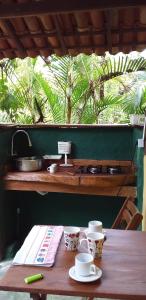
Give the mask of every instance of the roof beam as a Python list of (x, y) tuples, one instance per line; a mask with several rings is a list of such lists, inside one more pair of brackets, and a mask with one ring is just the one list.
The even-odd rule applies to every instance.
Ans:
[(9, 39), (13, 39), (15, 43), (16, 44), (18, 49), (16, 50), (20, 51), (23, 56), (26, 56), (26, 52), (21, 42), (17, 36), (10, 22), (8, 21), (10, 20), (2, 20), (1, 22), (3, 25), (5, 29), (9, 36)]
[(54, 22), (56, 27), (58, 38), (60, 42), (61, 47), (64, 55), (68, 52), (67, 51), (64, 41), (64, 37), (62, 35), (59, 25), (58, 21), (57, 16), (54, 16)]
[[(95, 48), (104, 48), (105, 46), (105, 44), (101, 44), (95, 45), (92, 44), (90, 45), (87, 44), (80, 46), (80, 49), (83, 49), (88, 48), (86, 49)], [(48, 45), (44, 47), (36, 47), (34, 50), (34, 47), (28, 48), (25, 50), (29, 50), (31, 51), (35, 50), (40, 51), (44, 51), (48, 49), (52, 50), (52, 46), (50, 45)], [(16, 48), (0, 48), (0, 51), (5, 51), (10, 50), (15, 51), (19, 50)], [(145, 44), (146, 46), (146, 41), (144, 42), (137, 42), (136, 41), (135, 46), (137, 45), (138, 46), (143, 45)], [(129, 42), (123, 42), (122, 46), (131, 46), (131, 42), (127, 41)], [(78, 47), (78, 45), (73, 45), (75, 46), (69, 46), (68, 49), (70, 50), (79, 48)], [(120, 42), (118, 43), (113, 43), (113, 47), (118, 47), (120, 46)], [(60, 46), (55, 46), (57, 47), (53, 47), (54, 50), (60, 50)], [(142, 70), (146, 70), (144, 69), (146, 68), (142, 69)]]
[(32, 16), (43, 15), (61, 13), (59, 14), (66, 13), (70, 13), (78, 11), (98, 10), (103, 10), (115, 8), (133, 7), (146, 6), (146, 1), (144, 0), (110, 0), (112, 1), (106, 0), (73, 0), (75, 1), (63, 0), (60, 1), (56, 0), (50, 1), (46, 0), (42, 0), (40, 1), (36, 1), (24, 3), (0, 4), (0, 18), (12, 18), (21, 17)]
[(107, 10), (105, 11), (106, 23), (106, 37), (108, 49), (109, 52), (112, 52), (112, 37), (111, 30), (112, 18), (112, 14), (111, 10)]
[[(45, 32), (35, 33), (31, 34), (28, 30), (28, 32), (22, 33), (17, 34), (17, 37), (24, 38), (39, 38), (56, 37), (56, 31), (54, 32)], [(79, 33), (75, 31), (76, 32), (66, 32), (62, 33), (62, 36), (63, 38), (72, 36), (74, 35), (75, 37), (80, 36), (85, 36), (89, 33), (89, 29), (88, 31), (81, 32)], [(133, 31), (133, 27), (129, 27), (131, 28), (121, 28), (120, 30), (116, 29), (111, 29), (111, 34), (115, 34), (121, 32), (122, 34), (127, 33), (129, 33)], [(134, 28), (134, 32), (139, 33), (141, 33), (146, 32), (146, 28), (144, 27), (138, 26), (140, 27)], [(100, 30), (92, 30), (93, 37), (94, 35), (98, 35), (105, 34), (104, 28)], [(3, 39), (12, 38), (12, 35), (8, 33), (6, 35), (6, 33), (4, 34), (0, 33), (0, 40)], [(124, 43), (122, 42), (121, 41), (121, 37), (120, 39), (120, 43)]]

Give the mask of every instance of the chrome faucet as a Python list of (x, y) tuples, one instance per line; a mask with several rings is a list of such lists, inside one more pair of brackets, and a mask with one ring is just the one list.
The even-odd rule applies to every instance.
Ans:
[(15, 155), (14, 150), (14, 137), (15, 137), (17, 133), (21, 133), (21, 132), (26, 134), (26, 135), (28, 139), (28, 144), (30, 148), (32, 145), (30, 138), (28, 134), (25, 130), (18, 130), (15, 132), (14, 133), (12, 136), (11, 147), (11, 156), (14, 156)]

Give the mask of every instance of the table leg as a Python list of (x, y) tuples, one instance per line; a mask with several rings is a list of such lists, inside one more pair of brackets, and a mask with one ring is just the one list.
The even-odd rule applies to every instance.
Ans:
[(43, 294), (41, 294), (41, 298), (39, 299), (43, 300), (47, 300), (47, 295)]
[(31, 293), (30, 295), (30, 299), (31, 298), (34, 300), (46, 300), (47, 299), (47, 295), (43, 294), (37, 294)]

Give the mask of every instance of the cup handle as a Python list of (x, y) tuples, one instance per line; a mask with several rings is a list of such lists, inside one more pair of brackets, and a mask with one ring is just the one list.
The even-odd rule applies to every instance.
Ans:
[(88, 247), (88, 242), (86, 238), (84, 238), (80, 240), (80, 247), (83, 241), (84, 243), (84, 240), (87, 244)]
[(51, 166), (47, 167), (47, 171), (50, 171), (50, 167)]
[(96, 266), (93, 264), (91, 264), (90, 269), (90, 274), (92, 275), (96, 275), (97, 271)]

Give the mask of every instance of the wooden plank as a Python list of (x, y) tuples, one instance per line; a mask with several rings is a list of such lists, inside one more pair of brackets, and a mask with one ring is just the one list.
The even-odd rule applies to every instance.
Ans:
[(137, 197), (137, 188), (132, 186), (125, 186), (127, 187), (123, 187), (119, 188), (119, 190), (115, 196), (127, 197), (128, 196), (135, 198)]
[(88, 186), (92, 187), (93, 186), (100, 187), (104, 187), (104, 188), (108, 187), (121, 186), (125, 186), (129, 184), (129, 185), (134, 183), (135, 181), (135, 176), (132, 174), (128, 174), (129, 173), (125, 174), (121, 174), (117, 175), (110, 176), (112, 175), (101, 175), (97, 176), (93, 175), (81, 175), (80, 180), (80, 185), (84, 186)]
[(63, 172), (51, 174), (45, 171), (41, 171), (43, 172), (10, 172), (5, 176), (4, 180), (8, 182), (9, 181), (16, 181), (20, 182), (20, 184), (23, 182), (31, 182), (32, 184), (35, 182), (39, 184), (41, 182), (48, 184), (49, 183), (57, 184), (61, 184), (77, 186), (79, 185), (84, 186), (88, 186), (92, 187), (93, 186), (107, 188), (105, 187), (124, 186), (129, 185), (135, 183), (135, 177), (132, 173), (114, 175), (105, 174), (107, 175), (99, 174), (90, 175), (82, 174), (74, 174), (68, 171), (69, 172), (63, 173)]
[(132, 0), (134, 1), (128, 0), (110, 0), (112, 1), (106, 0), (78, 0), (72, 1), (64, 0), (60, 1), (56, 0), (52, 1), (44, 0), (40, 0), (42, 1), (36, 1), (24, 3), (15, 3), (1, 4), (0, 7), (0, 18), (11, 18), (24, 17), (42, 15), (53, 14), (60, 13), (60, 14), (77, 12), (77, 11), (100, 10), (104, 10), (114, 8), (136, 7), (145, 6), (146, 4), (145, 0)]
[(27, 182), (23, 181), (23, 182), (12, 180), (14, 181), (9, 181), (5, 182), (5, 189), (7, 190), (11, 190), (32, 191), (43, 191), (48, 192), (63, 193), (80, 194), (95, 195), (116, 196), (126, 197), (129, 196), (136, 198), (137, 192), (135, 191), (137, 191), (136, 187), (132, 186), (120, 187), (121, 186), (102, 188), (104, 187), (97, 187), (93, 186), (92, 189), (89, 185), (89, 187), (83, 186), (78, 186), (59, 184), (56, 185), (51, 183), (48, 184), (43, 182)]
[[(84, 52), (84, 49), (87, 48), (87, 49), (94, 48), (95, 46), (94, 44), (86, 44), (82, 45), (79, 45), (78, 47), (80, 48), (80, 52)], [(46, 51), (48, 49), (52, 50), (52, 46), (48, 44), (48, 45), (44, 47), (40, 47), (36, 46), (35, 48), (38, 51)], [(122, 46), (131, 46), (131, 41), (125, 41), (127, 42), (122, 42)], [(136, 41), (135, 44), (135, 46), (139, 46), (144, 45), (144, 42), (142, 41)], [(120, 47), (121, 43), (119, 42), (117, 43), (113, 43), (112, 46), (114, 48)], [(74, 46), (67, 46), (67, 49), (70, 50), (76, 49), (77, 47), (77, 45), (72, 45)], [(102, 44), (95, 45), (97, 46), (95, 47), (101, 48), (105, 47), (105, 44), (102, 43)], [(60, 48), (60, 46), (55, 46), (53, 47), (54, 51), (61, 49)], [(0, 50), (3, 51), (7, 51), (11, 49), (9, 48), (1, 48)], [(131, 125), (131, 127), (141, 127), (141, 125)], [(12, 51), (17, 51), (17, 48), (15, 47), (11, 48)], [(33, 51), (34, 49), (33, 47), (31, 47), (26, 50)], [(65, 128), (65, 126), (61, 125), (57, 127), (60, 128)], [(37, 125), (37, 128), (42, 127), (44, 127), (41, 125)], [(28, 36), (31, 38), (33, 38), (33, 35), (31, 34)], [(104, 125), (100, 125), (97, 127), (105, 127)], [(68, 127), (72, 128), (74, 127), (71, 125)], [(145, 68), (141, 68), (141, 70), (145, 70)], [(32, 128), (34, 127), (30, 125), (30, 128)], [(115, 126), (108, 126), (111, 127), (117, 127)], [(83, 126), (79, 127), (82, 128), (83, 128)], [(9, 38), (13, 38), (15, 37), (11, 37)], [(73, 126), (75, 127), (77, 127), (78, 126)], [(56, 33), (55, 36), (56, 38)], [(55, 126), (54, 127), (55, 129)], [(94, 129), (94, 126), (93, 127)]]
[[(124, 196), (136, 196), (136, 187), (132, 186), (135, 182), (135, 175), (134, 166), (131, 161), (102, 160), (94, 160), (78, 159), (69, 161), (73, 163), (73, 167), (66, 168), (62, 167), (58, 167), (57, 172), (51, 175), (48, 171), (26, 172), (19, 172), (14, 171), (8, 172), (4, 178), (5, 189), (12, 190), (44, 191), (49, 192), (59, 192), (63, 193), (84, 194), (95, 195)], [(121, 166), (123, 174), (110, 175), (108, 174), (84, 174), (76, 173), (76, 171), (80, 165), (86, 166), (89, 165), (115, 166)]]
[(57, 16), (53, 16), (55, 17), (53, 18), (57, 33), (57, 36), (60, 43), (61, 48), (63, 52), (63, 55), (67, 54), (67, 50), (64, 40), (64, 36), (63, 38), (62, 34), (59, 24)]
[(130, 167), (130, 169), (134, 169), (134, 163), (130, 160), (103, 160), (89, 159), (91, 160), (87, 159), (68, 159), (68, 160), (69, 163), (73, 163), (74, 166), (83, 166), (94, 165), (111, 166), (121, 166)]
[[(73, 31), (75, 32), (63, 32), (62, 35), (63, 38), (75, 36), (75, 37), (80, 36), (85, 36), (87, 35), (87, 31), (81, 32)], [(56, 36), (56, 33), (52, 32), (42, 32), (38, 33), (33, 33), (33, 38), (41, 38), (52, 37)], [(31, 37), (31, 33), (27, 31), (25, 32), (19, 32), (19, 37), (24, 38), (29, 38)], [(98, 30), (94, 29), (93, 29), (91, 33), (94, 35), (100, 35), (105, 33), (105, 30), (103, 29)], [(141, 33), (146, 31), (146, 28), (142, 26), (140, 26), (135, 28), (134, 27), (134, 32), (139, 33), (139, 32)], [(130, 33), (133, 31), (133, 27), (127, 28), (120, 28), (123, 34), (126, 33)], [(11, 35), (7, 33), (8, 34), (4, 33), (0, 35), (0, 40), (5, 40), (3, 39), (11, 38)], [(119, 33), (119, 29), (111, 28), (110, 31), (112, 35), (117, 33), (117, 34)], [(73, 124), (69, 126), (79, 127), (81, 128), (85, 126), (83, 125), (77, 124), (75, 125)], [(95, 125), (84, 125), (89, 127), (94, 126), (92, 127), (99, 126), (97, 127), (102, 126), (102, 124), (99, 124)], [(119, 124), (125, 127), (127, 126), (128, 127), (133, 125)], [(110, 125), (109, 123), (109, 127), (113, 127), (114, 124)], [(56, 47), (54, 47), (54, 49), (59, 49)], [(38, 126), (41, 125), (42, 127), (42, 124), (38, 124)], [(138, 41), (135, 43), (139, 43)], [(138, 125), (136, 126), (140, 126), (142, 125)], [(66, 126), (67, 124), (63, 125)], [(103, 126), (105, 126), (104, 123)], [(73, 47), (72, 45), (71, 48)], [(59, 124), (58, 126), (60, 126)], [(120, 42), (119, 43), (120, 45)], [(89, 48), (89, 45), (88, 46)], [(68, 47), (69, 49), (69, 46)], [(44, 127), (44, 124), (43, 125)]]
[(111, 10), (107, 10), (106, 12), (105, 10), (105, 16), (106, 20), (105, 24), (106, 30), (106, 38), (107, 48), (110, 53), (112, 53), (112, 35), (111, 31), (112, 23), (112, 12)]
[(74, 176), (74, 174), (69, 172), (66, 172), (66, 174), (61, 173), (63, 172), (52, 174), (48, 173), (50, 172), (44, 171), (39, 171), (35, 172), (10, 172), (6, 175), (4, 179), (7, 181), (15, 181), (20, 182), (21, 185), (24, 182), (29, 183), (29, 182), (33, 184), (36, 183), (38, 184), (42, 182), (42, 183), (46, 184), (53, 183), (57, 185), (58, 184), (62, 184), (69, 185), (78, 186), (79, 184), (79, 176)]
[(109, 128), (107, 129), (114, 128), (118, 129), (121, 128), (140, 128), (143, 126), (141, 125), (137, 125), (119, 124), (109, 124), (111, 125), (103, 124), (68, 124), (37, 124), (37, 128), (35, 124), (23, 125), (25, 124), (18, 125), (0, 124), (0, 128), (5, 129), (13, 128), (17, 130), (20, 129), (40, 128), (75, 128), (85, 128), (83, 129), (90, 128)]
[(13, 28), (13, 27), (9, 20), (1, 20), (1, 27), (4, 27), (5, 30), (9, 36), (9, 38), (14, 40), (16, 45), (17, 49), (14, 49), (17, 51), (18, 50), (24, 58), (27, 55), (24, 47), (23, 46), (22, 42), (21, 44), (21, 39), (19, 39), (14, 29)]

